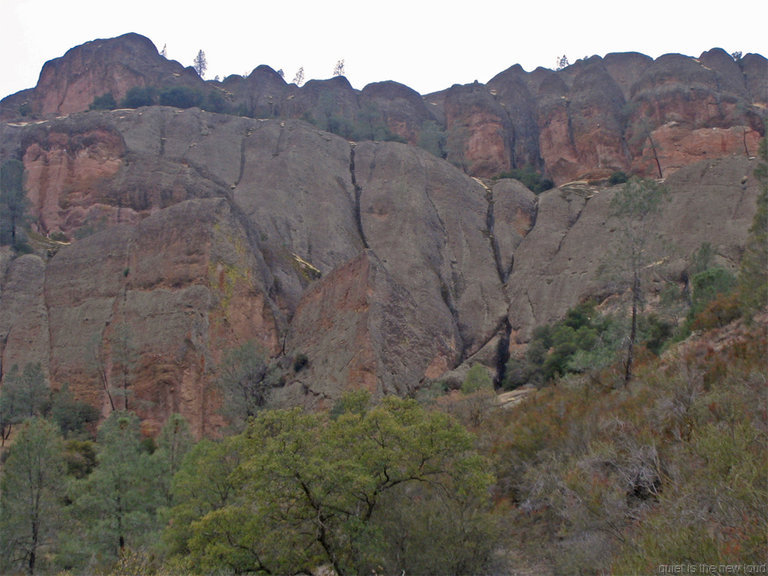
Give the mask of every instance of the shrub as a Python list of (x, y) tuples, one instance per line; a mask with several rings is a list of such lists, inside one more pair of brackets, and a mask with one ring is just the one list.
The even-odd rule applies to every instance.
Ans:
[(170, 106), (184, 109), (201, 106), (204, 98), (200, 92), (191, 88), (184, 86), (176, 86), (171, 88), (163, 90), (160, 95), (159, 103), (164, 106)]
[(306, 354), (300, 353), (295, 356), (293, 364), (293, 368), (294, 372), (298, 373), (309, 365), (309, 360)]
[(692, 319), (691, 326), (691, 330), (707, 330), (725, 326), (740, 317), (742, 310), (740, 304), (738, 293), (731, 293), (729, 294), (722, 294), (707, 304), (707, 306)]
[(609, 178), (609, 185), (616, 185), (625, 183), (628, 181), (628, 177), (626, 173), (622, 171), (614, 171)]
[(692, 330), (709, 329), (725, 325), (739, 317), (741, 313), (737, 295), (735, 291), (737, 280), (734, 275), (722, 268), (712, 266), (694, 275), (691, 281), (693, 288), (692, 300), (687, 320), (683, 329), (683, 335)]
[(216, 113), (228, 113), (228, 104), (226, 99), (221, 92), (215, 90), (208, 93), (204, 103), (201, 105), (204, 110)]
[(475, 364), (471, 366), (461, 387), (462, 394), (471, 394), (480, 390), (493, 390), (493, 381), (489, 373), (487, 368), (480, 364)]
[(543, 325), (535, 328), (528, 346), (525, 358), (511, 358), (506, 365), (503, 387), (508, 390), (527, 383), (541, 385), (554, 378), (576, 372), (583, 372), (604, 367), (614, 360), (614, 353), (622, 339), (619, 323), (611, 317), (598, 314), (593, 301), (586, 301), (569, 310), (563, 320), (551, 325)]
[(120, 105), (125, 108), (137, 108), (145, 106), (150, 106), (156, 104), (157, 100), (157, 89), (152, 86), (141, 87), (141, 86), (130, 88)]
[(643, 334), (646, 348), (654, 354), (658, 356), (661, 352), (665, 343), (671, 339), (674, 333), (674, 324), (663, 320), (654, 314), (650, 314), (646, 317), (641, 317), (640, 328), (641, 334)]
[(545, 177), (531, 166), (528, 165), (523, 168), (519, 168), (506, 172), (501, 173), (497, 178), (510, 178), (518, 180), (535, 193), (538, 194), (554, 187), (554, 182), (550, 179)]
[(117, 108), (117, 103), (112, 93), (106, 93), (102, 95), (95, 97), (89, 108), (91, 110), (112, 110)]

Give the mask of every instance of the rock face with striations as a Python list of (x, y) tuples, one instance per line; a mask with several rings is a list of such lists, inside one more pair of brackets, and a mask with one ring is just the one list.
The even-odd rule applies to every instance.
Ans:
[[(608, 208), (614, 189), (582, 180), (536, 195), (515, 180), (484, 181), (470, 174), (490, 174), (527, 164), (539, 166), (562, 181), (583, 173), (599, 178), (618, 168), (653, 173), (661, 165), (672, 199), (654, 226), (661, 242), (652, 248), (660, 261), (655, 286), (684, 281), (687, 262), (703, 241), (711, 243), (723, 265), (735, 268), (756, 205), (755, 161), (749, 158), (757, 144), (762, 57), (747, 56), (738, 63), (716, 50), (696, 61), (673, 56), (656, 60), (633, 54), (588, 59), (559, 72), (510, 68), (486, 85), (457, 86), (425, 98), (396, 83), (376, 83), (357, 93), (343, 77), (291, 86), (266, 66), (216, 85), (196, 80), (201, 89), (229, 92), (232, 102), (270, 119), (157, 106), (77, 113), (90, 98), (123, 77), (122, 87), (187, 79), (138, 36), (81, 46), (46, 68), (44, 84), (22, 96), (39, 108), (38, 121), (0, 124), (0, 162), (14, 157), (23, 160), (37, 252), (18, 257), (0, 248), (0, 376), (14, 366), (39, 361), (54, 388), (68, 384), (76, 396), (104, 410), (127, 407), (139, 411), (148, 433), (156, 432), (170, 413), (182, 412), (197, 434), (213, 434), (224, 424), (218, 411), (217, 368), (227, 351), (251, 341), (283, 367), (283, 378), (271, 396), (277, 405), (329, 406), (345, 389), (364, 388), (375, 394), (411, 394), (467, 362), (493, 363), (527, 341), (534, 326), (555, 320), (585, 296), (615, 294), (622, 289), (598, 273), (609, 261), (618, 236)], [(362, 121), (373, 132), (383, 127), (410, 144), (339, 137), (327, 129)], [(86, 58), (97, 53), (101, 61), (85, 80)], [(124, 55), (124, 68), (110, 65), (111, 54)], [(428, 129), (431, 153), (412, 144), (424, 141)]]
[[(489, 236), (490, 191), (449, 164), (422, 150), (404, 144), (363, 142), (356, 145), (299, 121), (261, 121), (189, 110), (156, 107), (135, 111), (94, 112), (22, 128), (7, 128), (22, 145), (37, 231), (70, 238), (47, 263), (34, 255), (7, 262), (3, 277), (2, 353), (5, 365), (42, 361), (55, 387), (69, 383), (75, 393), (107, 411), (126, 402), (141, 412), (151, 429), (171, 410), (184, 413), (200, 434), (219, 426), (212, 389), (216, 366), (225, 351), (252, 339), (269, 355), (289, 358), (304, 354), (310, 366), (275, 393), (280, 401), (313, 405), (331, 400), (348, 387), (365, 386), (377, 393), (410, 392), (480, 349), (497, 331), (506, 314), (505, 298)], [(354, 363), (346, 355), (360, 343)]]
[(407, 87), (393, 82), (374, 83), (357, 92), (344, 77), (309, 81), (301, 87), (288, 83), (270, 67), (261, 64), (247, 77), (233, 75), (220, 82), (203, 82), (192, 69), (162, 58), (149, 40), (134, 33), (114, 39), (91, 41), (44, 65), (37, 87), (0, 100), (0, 119), (15, 120), (22, 114), (43, 117), (87, 110), (96, 97), (111, 93), (118, 104), (132, 87), (154, 87), (158, 93), (181, 87), (197, 94), (199, 103), (208, 110), (258, 118), (302, 119), (352, 140), (394, 138), (425, 147), (473, 176), (492, 177), (512, 168), (532, 166), (560, 184), (575, 179), (599, 179), (619, 171), (662, 177), (692, 162), (732, 153), (753, 155), (764, 130), (765, 111), (768, 106), (768, 61), (762, 56), (750, 53), (738, 60), (717, 48), (704, 53), (698, 59), (670, 53), (655, 60), (637, 53), (609, 54), (603, 58), (594, 55), (556, 72), (540, 68), (528, 74), (519, 66), (511, 67), (484, 84), (459, 85), (422, 97)]

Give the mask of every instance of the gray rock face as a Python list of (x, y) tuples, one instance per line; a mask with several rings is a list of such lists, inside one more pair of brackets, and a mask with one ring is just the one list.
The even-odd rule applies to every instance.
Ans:
[[(608, 208), (614, 190), (582, 182), (535, 195), (514, 179), (483, 182), (419, 148), (394, 142), (350, 142), (299, 120), (259, 120), (173, 108), (154, 107), (72, 115), (68, 118), (0, 128), (0, 148), (24, 159), (35, 230), (40, 234), (64, 233), (71, 243), (37, 244), (38, 253), (13, 259), (7, 251), (0, 253), (0, 356), (3, 368), (40, 361), (55, 389), (67, 382), (75, 394), (105, 411), (126, 406), (141, 413), (148, 431), (157, 430), (172, 411), (184, 414), (198, 434), (214, 433), (223, 423), (217, 409), (216, 368), (226, 351), (252, 340), (285, 368), (285, 377), (273, 400), (279, 405), (327, 406), (348, 388), (365, 388), (376, 394), (409, 394), (472, 358), (490, 365), (507, 344), (524, 343), (537, 324), (554, 321), (585, 296), (614, 294), (622, 288), (598, 273), (611, 263), (618, 236)], [(661, 262), (655, 282), (680, 281), (690, 255), (707, 240), (725, 265), (736, 266), (755, 207), (754, 162), (742, 156), (716, 159), (682, 168), (666, 180), (672, 198), (655, 223), (658, 240), (652, 248)], [(594, 62), (596, 75), (605, 74), (602, 62)], [(578, 92), (579, 76), (575, 76), (570, 90)]]
[[(574, 185), (547, 191), (539, 196), (536, 225), (517, 247), (514, 269), (508, 281), (511, 298), (509, 319), (518, 342), (527, 342), (533, 327), (558, 320), (571, 307), (588, 296), (607, 296), (624, 290), (617, 280), (621, 267), (621, 236), (618, 231), (619, 224), (611, 215), (610, 202), (616, 189)], [(752, 176), (757, 161), (741, 157), (729, 157), (695, 164), (680, 170), (665, 181), (670, 196), (651, 226), (647, 260), (654, 263), (650, 292), (658, 294), (666, 282), (684, 283), (685, 272), (693, 254), (705, 242), (710, 242), (721, 264), (735, 271), (739, 260), (738, 252), (754, 215), (758, 188)]]
[[(215, 408), (215, 367), (225, 350), (254, 339), (268, 355), (290, 359), (301, 353), (310, 358), (309, 369), (293, 376), (276, 395), (276, 401), (314, 405), (331, 400), (350, 386), (366, 386), (376, 393), (408, 393), (478, 351), (496, 334), (507, 313), (502, 276), (512, 263), (510, 253), (531, 225), (532, 193), (510, 182), (500, 185), (496, 201), (493, 191), (425, 151), (399, 143), (351, 143), (299, 121), (261, 121), (160, 107), (89, 114), (27, 127), (20, 152), (30, 171), (29, 185), (39, 232), (62, 232), (72, 240), (47, 261), (34, 255), (7, 262), (3, 283), (4, 363), (43, 362), (55, 387), (69, 382), (74, 392), (106, 411), (126, 404), (142, 412), (150, 427), (159, 426), (165, 414), (178, 410), (185, 414), (199, 433), (209, 432), (221, 423)], [(493, 235), (497, 217), (512, 217), (511, 225), (499, 224), (499, 239)], [(22, 341), (32, 338), (36, 346), (23, 348)]]
[(151, 89), (157, 94), (154, 104), (175, 102), (183, 106), (193, 101), (206, 110), (254, 118), (301, 119), (351, 140), (392, 139), (419, 144), (473, 176), (489, 178), (514, 168), (531, 166), (559, 184), (576, 179), (601, 179), (618, 170), (660, 178), (685, 165), (721, 154), (741, 153), (745, 147), (754, 151), (765, 127), (768, 61), (761, 55), (749, 54), (737, 60), (718, 47), (703, 53), (699, 58), (670, 53), (655, 60), (634, 52), (584, 58), (556, 71), (539, 68), (528, 74), (518, 64), (500, 73), (485, 84), (457, 85), (424, 97), (396, 82), (377, 82), (356, 91), (343, 76), (290, 84), (269, 66), (259, 65), (247, 77), (233, 75), (222, 81), (203, 81), (193, 70), (161, 56), (150, 40), (133, 33), (116, 38), (90, 41), (45, 64), (36, 87), (0, 100), (0, 119), (28, 121), (88, 110), (95, 98), (111, 94), (119, 105), (132, 88)]

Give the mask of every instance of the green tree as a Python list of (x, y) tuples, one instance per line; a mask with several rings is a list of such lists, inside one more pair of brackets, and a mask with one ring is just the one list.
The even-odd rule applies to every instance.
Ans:
[(0, 547), (3, 553), (3, 563), (8, 571), (25, 570), (28, 575), (35, 574), (46, 556), (54, 549), (58, 536), (58, 528), (62, 517), (64, 484), (62, 480), (64, 474), (63, 443), (54, 425), (42, 419), (35, 418), (27, 421), (19, 431), (11, 448), (3, 468), (0, 501)]
[(345, 72), (345, 68), (344, 59), (339, 59), (341, 60), (338, 60), (334, 67), (333, 72), (333, 77), (342, 76), (344, 76)]
[[(231, 477), (238, 479), (237, 493), (231, 502), (193, 522), (193, 535), (187, 542), (194, 562), (209, 569), (226, 566), (237, 572), (293, 573), (329, 563), (339, 576), (383, 569), (386, 573), (403, 569), (394, 551), (403, 534), (384, 514), (397, 501), (404, 512), (408, 507), (405, 499), (420, 490), (436, 507), (423, 521), (450, 521), (450, 530), (473, 532), (474, 537), (451, 543), (461, 549), (491, 540), (472, 531), (464, 519), (485, 514), (491, 477), (486, 471), (486, 464), (473, 450), (473, 439), (460, 424), (446, 414), (424, 410), (414, 401), (388, 397), (381, 404), (366, 411), (358, 402), (349, 403), (356, 408), (330, 419), (326, 415), (295, 410), (261, 412), (242, 434), (243, 460)], [(430, 544), (426, 536), (420, 553), (426, 566), (446, 551)], [(422, 533), (445, 530), (446, 525), (422, 525)], [(452, 505), (457, 513), (441, 517), (436, 510)], [(489, 555), (488, 549), (472, 568), (478, 572)], [(459, 574), (462, 565), (456, 562), (451, 571)]]
[(164, 90), (160, 93), (159, 104), (165, 106), (170, 106), (184, 109), (201, 106), (203, 102), (203, 95), (198, 91), (185, 86), (175, 86)]
[(193, 62), (193, 66), (195, 70), (201, 78), (204, 78), (208, 65), (206, 56), (203, 50), (199, 50)]
[(304, 82), (304, 76), (305, 78), (304, 69), (302, 65), (297, 71), (293, 80), (293, 83), (297, 85), (295, 86), (301, 87)]
[(0, 434), (2, 446), (10, 435), (13, 425), (28, 419), (42, 416), (47, 412), (50, 405), (50, 389), (39, 363), (28, 363), (20, 373), (17, 365), (13, 366), (5, 376), (0, 394)]
[(121, 106), (125, 108), (136, 108), (155, 105), (157, 101), (157, 89), (152, 86), (136, 86), (129, 89), (122, 101)]
[(622, 238), (622, 253), (618, 254), (619, 265), (623, 270), (623, 275), (629, 279), (631, 300), (630, 332), (627, 341), (624, 380), (625, 385), (632, 379), (634, 351), (638, 336), (638, 316), (643, 305), (644, 288), (643, 281), (651, 266), (647, 249), (651, 236), (651, 225), (654, 215), (661, 209), (662, 203), (667, 197), (666, 189), (655, 181), (633, 177), (617, 191), (611, 202), (611, 215), (619, 221)]
[(471, 394), (480, 390), (493, 390), (493, 380), (487, 368), (480, 364), (473, 364), (468, 371), (466, 376), (462, 384), (461, 389), (462, 393), (467, 394)]
[(210, 514), (224, 508), (232, 503), (237, 495), (237, 488), (241, 483), (234, 473), (241, 463), (242, 443), (238, 437), (232, 437), (219, 441), (203, 439), (191, 448), (185, 456), (182, 464), (172, 481), (172, 491), (173, 507), (170, 512), (170, 520), (163, 533), (163, 541), (169, 553), (178, 561), (189, 557), (189, 542), (192, 537), (194, 524)]
[(140, 433), (140, 421), (134, 413), (121, 411), (112, 413), (98, 430), (97, 467), (75, 487), (74, 503), (75, 513), (80, 521), (84, 537), (81, 541), (81, 554), (92, 553), (106, 562), (116, 560), (120, 552), (129, 547), (134, 549), (150, 545), (156, 525), (156, 511), (161, 495), (157, 481), (157, 473), (148, 453), (144, 450)]
[(759, 152), (760, 162), (754, 173), (760, 185), (757, 201), (757, 209), (752, 222), (740, 267), (738, 283), (741, 305), (743, 310), (750, 315), (768, 305), (768, 138), (763, 138), (760, 143)]
[(26, 222), (28, 206), (28, 202), (24, 189), (24, 166), (21, 161), (13, 159), (7, 161), (0, 166), (0, 244), (10, 245), (16, 247), (18, 238), (19, 229)]
[(554, 187), (552, 179), (546, 178), (531, 165), (527, 165), (522, 168), (517, 168), (500, 174), (498, 178), (512, 178), (519, 181), (532, 191), (537, 194), (541, 193)]
[(65, 383), (58, 391), (54, 391), (51, 395), (50, 416), (59, 426), (62, 434), (65, 438), (81, 435), (87, 432), (86, 426), (98, 421), (100, 415), (98, 409), (88, 403), (77, 400), (69, 389), (69, 384)]
[(187, 421), (182, 415), (175, 413), (168, 418), (159, 435), (157, 449), (152, 455), (152, 459), (155, 463), (158, 471), (158, 478), (166, 506), (170, 506), (172, 502), (172, 492), (171, 488), (173, 477), (180, 469), (185, 455), (193, 445), (194, 441)]
[(710, 267), (694, 275), (691, 279), (692, 291), (690, 314), (691, 318), (702, 311), (707, 305), (713, 301), (720, 295), (730, 293), (737, 286), (737, 280), (735, 276), (728, 271), (720, 267)]
[(91, 110), (112, 110), (117, 108), (117, 103), (112, 93), (106, 93), (102, 95), (95, 97), (89, 108)]
[(217, 380), (219, 390), (222, 396), (222, 411), (224, 416), (235, 429), (240, 429), (266, 405), (271, 391), (279, 376), (275, 367), (270, 364), (265, 355), (252, 340), (239, 347), (231, 350), (227, 353), (218, 369)]

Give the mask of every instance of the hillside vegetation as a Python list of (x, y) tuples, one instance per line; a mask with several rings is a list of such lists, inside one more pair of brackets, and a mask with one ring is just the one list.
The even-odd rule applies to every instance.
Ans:
[(328, 413), (310, 413), (299, 409), (259, 411), (241, 433), (220, 439), (194, 442), (182, 417), (171, 418), (156, 442), (141, 437), (139, 421), (131, 412), (114, 412), (93, 438), (82, 423), (61, 417), (77, 410), (40, 410), (46, 417), (28, 418), (18, 425), (5, 452), (0, 517), (3, 572), (39, 574), (306, 574), (320, 566), (332, 566), (336, 573), (487, 574), (525, 569), (538, 574), (652, 574), (662, 565), (692, 563), (753, 565), (766, 561), (768, 522), (768, 417), (765, 400), (768, 372), (764, 366), (768, 317), (764, 312), (749, 323), (742, 320), (694, 335), (659, 357), (643, 353), (631, 385), (623, 387), (620, 364), (550, 382), (512, 409), (497, 406), (490, 388), (468, 389), (425, 403), (391, 397), (375, 405), (366, 393), (350, 393)]
[(139, 419), (131, 411), (114, 411), (93, 436), (93, 415), (64, 390), (53, 394), (39, 388), (39, 368), (31, 366), (11, 378), (0, 394), (5, 439), (0, 506), (0, 559), (5, 573), (130, 575), (307, 574), (323, 567), (338, 574), (486, 574), (515, 572), (565, 574), (651, 574), (673, 565), (691, 564), (757, 566), (768, 556), (768, 410), (766, 405), (768, 329), (765, 290), (753, 291), (753, 280), (765, 279), (766, 243), (763, 239), (768, 190), (765, 184), (738, 281), (724, 283), (693, 307), (677, 338), (639, 338), (633, 377), (627, 383), (622, 345), (586, 365), (565, 359), (555, 342), (581, 330), (595, 333), (581, 352), (594, 353), (612, 321), (588, 303), (571, 311), (561, 324), (537, 331), (550, 339), (537, 390), (512, 409), (498, 406), (489, 376), (471, 369), (461, 390), (415, 399), (388, 397), (375, 403), (366, 392), (347, 393), (328, 411), (254, 409), (237, 430), (222, 438), (194, 441), (182, 416), (171, 417), (156, 440), (142, 436)]
[(768, 156), (765, 126), (768, 59), (713, 49), (697, 59), (671, 54), (654, 59), (632, 53), (587, 58), (558, 71), (508, 69), (491, 80), (424, 96), (391, 81), (354, 90), (344, 77), (290, 84), (267, 67), (212, 83), (162, 56), (148, 39), (129, 33), (119, 38), (89, 42), (46, 64), (37, 86), (0, 102), (0, 574), (76, 576), (385, 575), (551, 575), (691, 573), (691, 566), (741, 573), (765, 571), (768, 564)]

